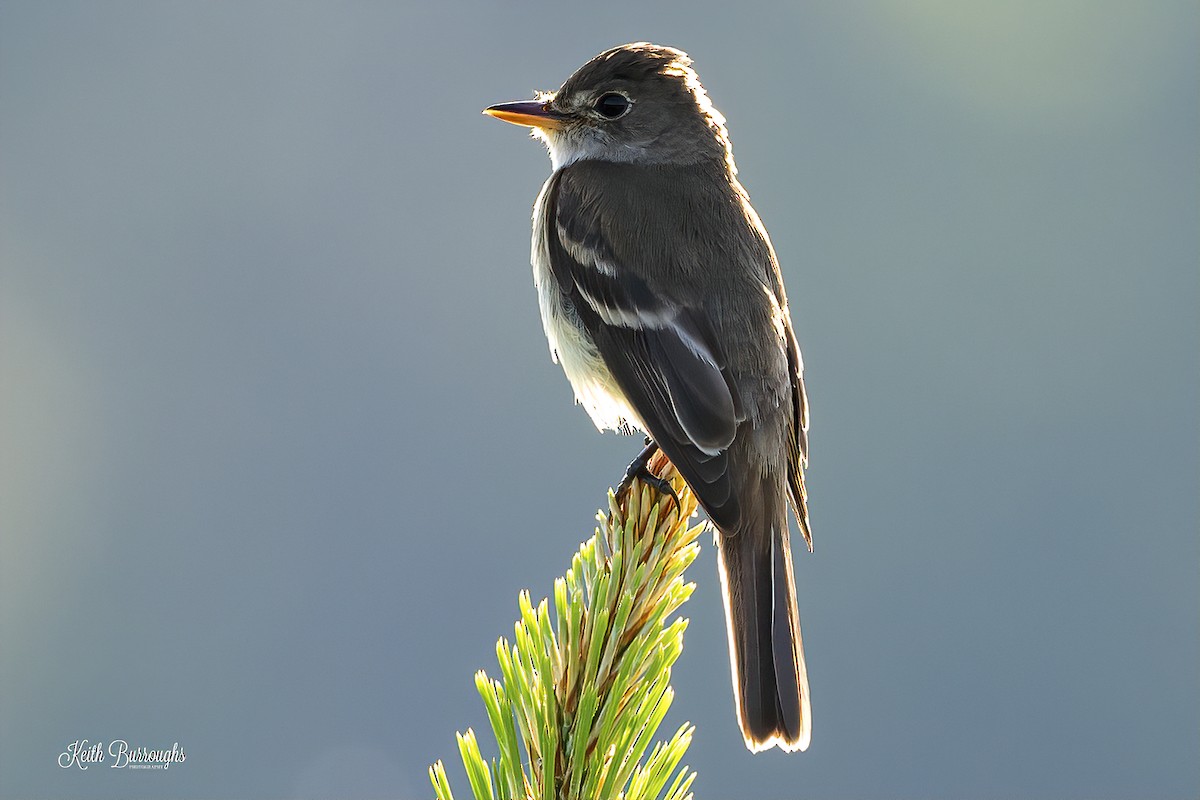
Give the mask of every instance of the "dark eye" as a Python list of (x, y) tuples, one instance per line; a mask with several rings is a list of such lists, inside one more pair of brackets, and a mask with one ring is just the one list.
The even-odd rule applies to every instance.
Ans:
[(627, 112), (630, 106), (630, 102), (628, 98), (619, 93), (611, 92), (605, 94), (598, 98), (594, 105), (594, 109), (602, 116), (608, 119), (615, 119), (621, 116)]

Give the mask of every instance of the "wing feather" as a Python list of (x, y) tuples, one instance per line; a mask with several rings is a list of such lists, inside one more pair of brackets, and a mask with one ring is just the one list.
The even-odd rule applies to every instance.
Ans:
[(551, 205), (546, 234), (550, 265), (560, 289), (567, 296), (606, 364), (647, 430), (693, 487), (715, 524), (733, 530), (739, 514), (729, 472), (727, 452), (741, 420), (741, 402), (722, 350), (704, 310), (651, 290), (636, 270), (618, 260), (595, 213), (560, 175), (548, 199)]

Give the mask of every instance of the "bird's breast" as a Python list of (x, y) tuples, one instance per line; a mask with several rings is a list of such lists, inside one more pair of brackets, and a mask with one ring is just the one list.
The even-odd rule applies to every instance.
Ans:
[(553, 235), (552, 216), (554, 212), (547, 200), (555, 176), (551, 176), (542, 189), (534, 206), (531, 260), (542, 320), (552, 357), (563, 369), (573, 389), (577, 402), (583, 405), (598, 429), (622, 429), (630, 426), (645, 430), (642, 423), (630, 406), (590, 335), (583, 326), (567, 294), (560, 287), (551, 267), (547, 236)]

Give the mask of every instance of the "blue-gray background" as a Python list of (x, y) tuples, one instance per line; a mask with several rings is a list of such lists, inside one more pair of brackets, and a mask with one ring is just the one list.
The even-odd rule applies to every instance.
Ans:
[[(426, 766), (440, 756), (465, 795), (453, 731), (487, 725), (471, 679), (513, 622), (519, 589), (546, 594), (639, 442), (595, 432), (545, 349), (527, 262), (529, 209), (549, 162), (520, 130), (480, 116), (482, 106), (555, 86), (595, 51), (646, 38), (688, 49), (731, 130), (743, 178), (777, 245), (806, 362), (812, 403), (811, 494), (817, 553), (796, 555), (816, 726), (809, 753), (748, 755), (735, 727), (712, 546), (689, 573), (698, 586), (668, 729), (691, 719), (700, 797), (1195, 797), (1200, 784), (1198, 455), (1200, 238), (1199, 7), (1194, 3), (943, 3), (544, 4), (0, 3), (0, 795), (6, 797), (428, 797)], [(187, 763), (159, 773), (58, 768), (56, 756), (78, 738), (185, 747)]]

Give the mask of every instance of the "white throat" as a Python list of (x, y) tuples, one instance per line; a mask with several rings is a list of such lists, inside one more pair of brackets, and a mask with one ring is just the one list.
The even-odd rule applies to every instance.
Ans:
[(594, 136), (565, 134), (560, 131), (533, 128), (532, 132), (535, 138), (541, 139), (547, 147), (552, 164), (552, 168), (555, 172), (577, 161), (588, 159), (629, 163), (649, 160), (645, 148), (631, 145), (621, 145), (606, 141)]

